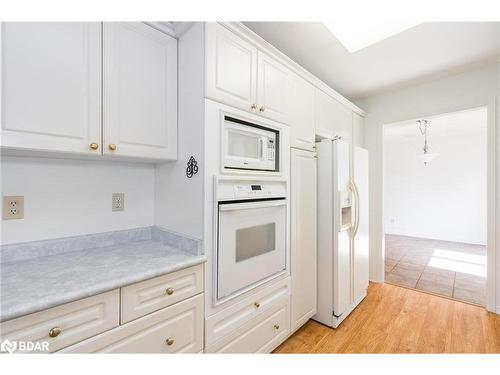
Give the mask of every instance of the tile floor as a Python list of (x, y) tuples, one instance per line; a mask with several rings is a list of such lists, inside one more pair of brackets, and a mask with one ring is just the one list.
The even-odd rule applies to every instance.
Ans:
[(388, 283), (416, 289), (484, 306), (486, 297), (486, 246), (452, 242), (385, 234), (385, 279)]

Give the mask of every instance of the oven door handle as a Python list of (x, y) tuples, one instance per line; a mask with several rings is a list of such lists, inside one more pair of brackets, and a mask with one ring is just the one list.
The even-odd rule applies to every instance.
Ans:
[(219, 204), (219, 211), (230, 211), (246, 209), (263, 208), (273, 207), (280, 206), (286, 206), (287, 202), (283, 199), (284, 200), (278, 200), (269, 201), (251, 202), (245, 203), (223, 204)]

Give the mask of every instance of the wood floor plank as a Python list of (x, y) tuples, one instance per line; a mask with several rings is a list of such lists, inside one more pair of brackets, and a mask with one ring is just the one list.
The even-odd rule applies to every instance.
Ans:
[(278, 353), (500, 353), (500, 316), (488, 312), (480, 307), (388, 284), (371, 284), (366, 298), (337, 329), (332, 329), (312, 320), (307, 323), (279, 347), (274, 351)]

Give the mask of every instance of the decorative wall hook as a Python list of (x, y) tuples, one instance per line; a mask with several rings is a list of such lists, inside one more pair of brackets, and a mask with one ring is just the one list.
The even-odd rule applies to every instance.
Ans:
[(198, 170), (197, 162), (193, 156), (191, 156), (187, 164), (186, 172), (186, 176), (189, 178), (192, 178), (194, 174), (197, 174)]

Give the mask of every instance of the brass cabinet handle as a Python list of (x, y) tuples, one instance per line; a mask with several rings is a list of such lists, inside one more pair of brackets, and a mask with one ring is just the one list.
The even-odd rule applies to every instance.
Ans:
[(264, 112), (265, 111), (265, 107), (263, 106), (259, 108), (260, 113), (261, 112)]
[(52, 339), (53, 338), (57, 337), (62, 331), (63, 330), (59, 327), (53, 327), (51, 330), (50, 328), (49, 335)]
[(100, 147), (99, 146), (97, 143), (92, 143), (89, 145), (90, 149), (95, 150), (96, 150)]
[(274, 327), (277, 331), (278, 329), (279, 331), (280, 325), (276, 323), (275, 325), (274, 323)]
[(251, 110), (255, 111), (257, 109), (257, 105), (256, 104), (252, 104), (251, 109)]
[(174, 293), (174, 289), (170, 287), (166, 289), (165, 292), (167, 295), (172, 295)]
[(260, 307), (260, 303), (259, 302), (255, 302), (254, 305), (257, 309), (258, 308)]
[(169, 346), (173, 345), (175, 340), (174, 337), (168, 337), (166, 340), (167, 345)]
[(108, 148), (112, 151), (115, 151), (117, 148), (118, 147), (114, 144), (109, 144)]

